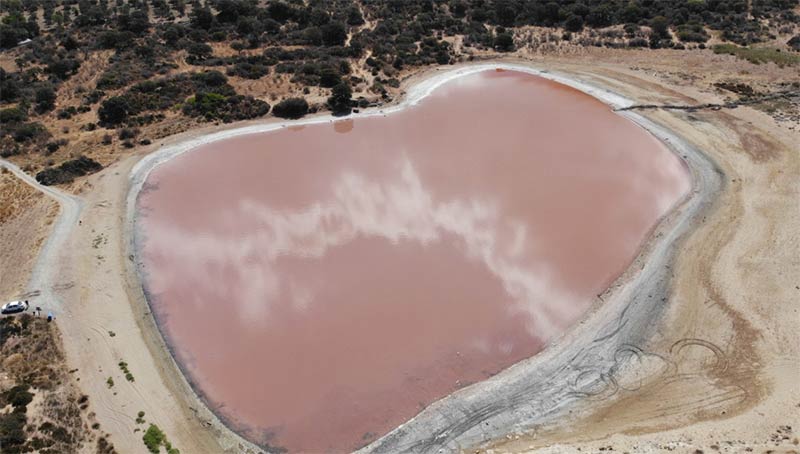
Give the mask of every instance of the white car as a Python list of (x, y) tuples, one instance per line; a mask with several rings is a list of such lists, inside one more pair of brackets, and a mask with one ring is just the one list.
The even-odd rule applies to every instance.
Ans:
[(14, 301), (7, 303), (0, 308), (0, 312), (3, 314), (12, 314), (27, 311), (29, 304), (27, 300), (25, 301)]

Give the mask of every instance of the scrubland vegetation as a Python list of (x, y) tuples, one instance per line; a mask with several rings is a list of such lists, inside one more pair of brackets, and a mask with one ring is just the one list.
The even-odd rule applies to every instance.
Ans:
[(781, 66), (788, 65), (792, 65), (800, 63), (800, 53), (783, 52), (779, 49), (769, 48), (747, 47), (742, 47), (730, 44), (720, 44), (713, 47), (714, 52), (720, 54), (728, 54), (733, 55), (751, 62), (757, 64), (773, 62)]
[(161, 452), (161, 447), (163, 446), (167, 454), (181, 454), (178, 449), (173, 447), (162, 430), (157, 426), (151, 423), (143, 436), (143, 442), (149, 451), (154, 454)]
[[(71, 384), (62, 353), (58, 347), (57, 332), (53, 324), (47, 322), (43, 319), (24, 314), (20, 316), (0, 318), (0, 354), (3, 370), (9, 374), (10, 383), (0, 383), (0, 444), (3, 453), (13, 454), (33, 451), (45, 454), (77, 452), (79, 447), (91, 441), (91, 432), (86, 422), (89, 403), (87, 396), (79, 394), (76, 387)], [(96, 441), (98, 453), (115, 453), (113, 446), (101, 435)]]
[[(97, 129), (141, 128), (178, 121), (183, 131), (194, 123), (235, 121), (272, 115), (293, 119), (324, 109), (346, 116), (352, 109), (390, 100), (404, 71), (426, 65), (453, 63), (482, 53), (511, 52), (544, 39), (568, 41), (580, 46), (682, 49), (704, 48), (709, 41), (726, 43), (713, 49), (755, 62), (797, 63), (798, 31), (797, 0), (565, 0), (560, 2), (537, 0), (316, 0), (8, 0), (0, 3), (0, 46), (6, 64), (0, 68), (0, 149), (4, 158), (29, 153), (60, 157), (46, 160), (48, 166), (79, 157), (56, 152), (71, 149), (70, 139), (81, 133), (92, 138)], [(72, 181), (68, 171), (54, 169), (43, 182), (55, 185)], [(97, 135), (96, 147), (115, 147), (114, 133)], [(786, 43), (784, 52), (768, 46), (780, 35)], [(546, 38), (531, 37), (530, 27), (546, 28)], [(138, 144), (132, 137), (118, 142), (125, 149)], [(73, 120), (73, 127), (55, 126), (58, 120)], [(151, 137), (141, 137), (138, 145), (151, 143)], [(256, 90), (247, 87), (266, 81)]]

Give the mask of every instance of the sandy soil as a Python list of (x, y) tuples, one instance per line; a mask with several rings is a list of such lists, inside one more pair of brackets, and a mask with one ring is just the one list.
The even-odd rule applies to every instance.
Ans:
[[(794, 378), (800, 374), (800, 341), (796, 330), (800, 297), (798, 184), (800, 180), (799, 133), (776, 123), (772, 117), (750, 108), (704, 112), (649, 111), (641, 113), (674, 131), (690, 144), (706, 152), (723, 171), (724, 184), (712, 207), (697, 222), (697, 228), (682, 241), (676, 263), (670, 266), (671, 288), (661, 321), (646, 327), (652, 336), (635, 358), (642, 366), (627, 368), (612, 385), (575, 401), (552, 423), (533, 429), (510, 425), (494, 428), (511, 435), (485, 443), (482, 448), (500, 452), (521, 452), (541, 449), (545, 452), (595, 451), (612, 446), (615, 452), (714, 451), (742, 452), (746, 448), (796, 450), (800, 392)], [(81, 386), (96, 408), (97, 418), (120, 452), (146, 452), (135, 422), (137, 411), (145, 411), (145, 420), (158, 424), (181, 452), (249, 452), (247, 445), (225, 430), (194, 396), (169, 356), (146, 308), (128, 258), (125, 219), (129, 172), (140, 156), (124, 159), (86, 180), (79, 192), (80, 225), (73, 222), (51, 259), (57, 262), (59, 272), (41, 285), (63, 304), (60, 321), (69, 364), (78, 370)], [(606, 87), (638, 102), (683, 102), (720, 100), (719, 93), (697, 90), (695, 81), (667, 79), (663, 70), (651, 72), (616, 63), (572, 64), (561, 61), (538, 63), (594, 85)], [(164, 144), (175, 144), (221, 129), (212, 127), (175, 136), (140, 151), (145, 154)], [(136, 381), (126, 382), (116, 364), (126, 360)], [(115, 388), (106, 386), (107, 376), (114, 376)]]

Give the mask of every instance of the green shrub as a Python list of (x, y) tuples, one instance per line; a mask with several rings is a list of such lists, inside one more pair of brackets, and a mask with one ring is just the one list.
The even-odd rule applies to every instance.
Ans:
[(162, 445), (166, 438), (164, 433), (154, 424), (150, 424), (150, 425), (143, 436), (143, 441), (149, 451), (154, 454), (158, 454)]
[(273, 115), (281, 118), (296, 119), (303, 117), (308, 113), (309, 107), (307, 101), (303, 98), (299, 98), (295, 97), (282, 100), (273, 108)]
[(27, 421), (27, 416), (23, 413), (17, 413), (13, 412), (6, 414), (0, 414), (0, 446), (9, 450), (13, 447), (19, 446), (25, 443), (26, 439), (24, 428)]
[(30, 387), (27, 385), (18, 385), (13, 387), (5, 393), (5, 400), (10, 404), (15, 407), (25, 407), (31, 402), (33, 398), (33, 394), (29, 392)]
[(132, 110), (132, 107), (129, 98), (125, 96), (116, 96), (103, 101), (98, 111), (98, 118), (101, 123), (109, 125), (116, 125), (125, 121)]
[(232, 121), (248, 119), (260, 117), (267, 114), (270, 109), (270, 105), (264, 101), (256, 99), (250, 96), (235, 95), (231, 96), (224, 96), (217, 93), (209, 92), (199, 92), (185, 103), (183, 107), (184, 114), (196, 117), (201, 117), (208, 121), (217, 120), (221, 120), (226, 123)]
[(704, 27), (700, 24), (697, 23), (681, 24), (677, 28), (677, 35), (680, 41), (685, 42), (692, 42), (705, 43), (710, 38)]
[(95, 161), (84, 156), (80, 156), (79, 158), (67, 161), (56, 167), (48, 168), (36, 174), (36, 180), (40, 183), (44, 185), (66, 184), (71, 182), (77, 177), (97, 172), (102, 169), (102, 165)]
[(735, 56), (741, 59), (744, 59), (754, 64), (758, 64), (772, 62), (782, 67), (788, 65), (794, 65), (800, 63), (800, 55), (789, 53), (791, 52), (783, 52), (779, 49), (764, 47), (742, 47), (732, 44), (719, 44), (712, 47), (715, 54), (726, 54)]
[(25, 121), (28, 117), (27, 113), (22, 109), (18, 107), (14, 107), (0, 110), (0, 124), (4, 124), (8, 123)]
[(343, 82), (337, 85), (333, 88), (331, 96), (330, 96), (327, 101), (328, 106), (335, 116), (341, 116), (348, 115), (351, 113), (353, 102), (351, 98), (352, 94), (350, 86)]
[(262, 64), (245, 62), (239, 62), (227, 70), (227, 76), (237, 76), (255, 80), (268, 75), (270, 70), (269, 67)]
[(494, 41), (494, 45), (495, 49), (504, 52), (508, 52), (513, 51), (515, 47), (513, 38), (510, 34), (506, 33), (501, 33), (497, 35)]
[(8, 130), (3, 132), (10, 132), (16, 142), (21, 142), (36, 141), (50, 137), (50, 135), (46, 128), (41, 124), (37, 122), (28, 122), (26, 123), (21, 123), (12, 128), (3, 128)]

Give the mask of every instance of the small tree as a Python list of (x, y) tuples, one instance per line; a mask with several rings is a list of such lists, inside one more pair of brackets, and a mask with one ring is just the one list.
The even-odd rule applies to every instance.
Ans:
[(650, 25), (655, 39), (671, 39), (671, 35), (669, 33), (669, 24), (668, 19), (663, 16), (656, 16), (650, 21)]
[(352, 108), (352, 92), (350, 87), (346, 82), (342, 82), (333, 87), (331, 96), (328, 98), (327, 103), (334, 115), (341, 116), (350, 115)]
[(297, 119), (302, 117), (308, 113), (309, 107), (307, 101), (303, 98), (289, 98), (283, 100), (273, 107), (273, 113), (276, 117), (292, 119)]
[(320, 73), (320, 87), (330, 88), (334, 87), (340, 83), (341, 83), (341, 77), (338, 71), (333, 68), (329, 67), (324, 67)]
[(340, 22), (332, 22), (322, 26), (321, 29), (323, 43), (327, 46), (334, 46), (343, 45), (347, 38), (347, 28)]
[(347, 11), (347, 21), (348, 25), (353, 26), (359, 26), (365, 23), (363, 16), (359, 8), (355, 6), (351, 6)]
[(48, 84), (37, 89), (35, 93), (36, 111), (40, 113), (46, 112), (52, 110), (55, 106), (56, 97), (56, 93), (52, 86)]
[(577, 32), (582, 30), (584, 26), (584, 22), (581, 16), (573, 15), (568, 18), (565, 23), (565, 27), (567, 31), (572, 32)]
[(510, 34), (506, 33), (501, 33), (497, 35), (494, 41), (494, 46), (496, 50), (503, 52), (508, 52), (513, 51), (515, 47), (513, 38)]
[(116, 125), (121, 123), (126, 120), (131, 109), (128, 99), (123, 96), (115, 96), (103, 102), (98, 110), (98, 117), (101, 122), (110, 125)]
[(204, 43), (190, 43), (186, 48), (188, 54), (187, 61), (191, 63), (204, 60), (212, 55), (213, 50), (208, 44)]

